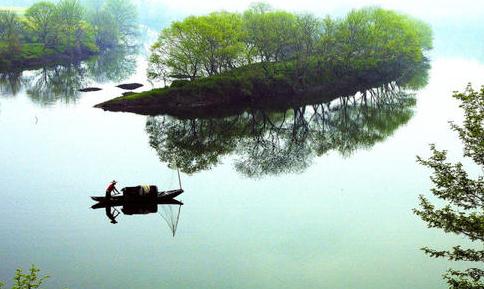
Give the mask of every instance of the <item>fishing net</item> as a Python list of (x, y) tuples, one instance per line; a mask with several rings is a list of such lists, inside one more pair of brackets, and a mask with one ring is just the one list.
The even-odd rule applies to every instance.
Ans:
[(161, 209), (159, 211), (160, 216), (162, 217), (170, 229), (172, 233), (173, 237), (174, 237), (177, 229), (181, 209), (181, 205), (160, 205)]

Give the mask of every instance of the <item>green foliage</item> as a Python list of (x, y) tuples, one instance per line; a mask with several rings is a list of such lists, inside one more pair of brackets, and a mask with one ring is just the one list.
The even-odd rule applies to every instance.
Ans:
[[(438, 208), (422, 195), (420, 197), (420, 208), (413, 211), (425, 221), (430, 228), (439, 228), (449, 232), (467, 237), (470, 241), (480, 243), (476, 248), (463, 248), (459, 245), (449, 250), (441, 251), (423, 247), (424, 252), (432, 257), (445, 258), (455, 261), (484, 262), (484, 252), (483, 248), (484, 234), (484, 176), (481, 175), (474, 179), (469, 176), (462, 163), (452, 163), (447, 161), (446, 151), (440, 151), (433, 145), (431, 146), (432, 156), (428, 159), (417, 158), (419, 163), (431, 169), (433, 173), (431, 179), (434, 185), (431, 191), (434, 195), (445, 202), (445, 206)], [(474, 91), (469, 85), (464, 93), (455, 92), (454, 97), (461, 101), (460, 107), (464, 109), (465, 115), (463, 126), (452, 125), (452, 129), (458, 132), (460, 138), (464, 145), (464, 156), (472, 159), (482, 170), (484, 167), (484, 87), (479, 91)], [(481, 279), (484, 275), (484, 270), (477, 268), (471, 268), (464, 271), (449, 270), (444, 276), (450, 288), (455, 289), (475, 289), (484, 287), (484, 283)]]
[(248, 49), (254, 49), (255, 53), (255, 60), (260, 60), (263, 62), (280, 61), (288, 58), (288, 55), (291, 51), (296, 29), (297, 21), (297, 17), (291, 13), (283, 11), (278, 11), (258, 12), (261, 10), (249, 10), (244, 13), (244, 28), (246, 35), (245, 41)]
[[(79, 89), (84, 88), (89, 85), (89, 81), (94, 80), (97, 82), (118, 82), (130, 76), (136, 70), (136, 57), (130, 50), (121, 49), (117, 50), (103, 51), (98, 55), (81, 62), (72, 62), (68, 59), (60, 65), (44, 66), (28, 73), (24, 73), (20, 70), (15, 70), (7, 72), (0, 72), (0, 94), (15, 95), (23, 88), (27, 95), (32, 101), (41, 105), (49, 105), (57, 102), (72, 103), (77, 101), (80, 96)], [(24, 44), (23, 53), (29, 52), (29, 55), (22, 55), (22, 58), (36, 60), (40, 53), (43, 57), (48, 53), (53, 56), (58, 52), (48, 49), (43, 50), (40, 44)], [(4, 59), (0, 58), (0, 62)]]
[[(13, 11), (0, 11), (0, 52), (2, 68), (7, 69), (12, 66), (27, 66), (58, 59), (63, 60), (69, 57), (79, 58), (91, 55), (105, 49), (112, 49), (122, 45), (128, 45), (136, 34), (137, 25), (136, 8), (129, 0), (107, 0), (100, 10), (88, 10), (81, 5), (80, 0), (61, 0), (56, 3), (45, 1), (37, 2), (26, 10), (23, 17), (18, 17)], [(7, 42), (7, 46), (2, 44)]]
[(93, 12), (89, 15), (90, 22), (94, 27), (96, 31), (95, 40), (98, 46), (102, 48), (112, 48), (117, 46), (120, 38), (120, 33), (119, 29), (116, 24), (116, 21), (112, 15), (108, 12), (104, 10), (101, 10)]
[[(165, 81), (164, 88), (117, 98), (97, 106), (102, 108), (145, 113), (167, 113), (179, 115), (199, 114), (226, 107), (236, 107), (243, 108), (250, 104), (262, 105), (283, 100), (289, 103), (311, 103), (316, 94), (332, 97), (349, 95), (393, 82), (397, 86), (407, 85), (413, 89), (426, 84), (428, 65), (425, 53), (430, 47), (431, 35), (427, 25), (401, 14), (378, 8), (368, 8), (352, 11), (343, 20), (335, 20), (328, 17), (320, 19), (308, 14), (298, 15), (282, 11), (274, 11), (262, 4), (256, 4), (242, 14), (222, 12), (201, 16), (191, 16), (181, 21), (173, 22), (170, 27), (163, 29), (152, 47), (148, 72), (150, 78)], [(168, 81), (173, 81), (170, 87), (165, 86)], [(190, 80), (181, 82), (176, 80)]]
[[(28, 272), (24, 273), (22, 269), (18, 268), (13, 279), (13, 284), (11, 289), (28, 289), (41, 288), (42, 283), (50, 276), (39, 276), (40, 269), (32, 265)], [(3, 288), (5, 284), (0, 281), (0, 288)]]
[(102, 11), (108, 14), (114, 21), (115, 25), (110, 28), (119, 33), (119, 41), (120, 41), (127, 45), (136, 37), (138, 32), (137, 27), (138, 15), (136, 7), (130, 0), (107, 0), (102, 7)]
[[(420, 21), (396, 12), (379, 8), (367, 8), (351, 11), (344, 19), (336, 20), (329, 17), (321, 19), (309, 14), (299, 15), (283, 11), (275, 11), (265, 4), (257, 2), (242, 14), (222, 12), (214, 13), (204, 16), (192, 16), (180, 21), (173, 22), (171, 26), (162, 30), (157, 41), (153, 44), (148, 73), (150, 78), (167, 80), (181, 78), (187, 78), (191, 80), (223, 73), (254, 63), (261, 63), (266, 73), (266, 77), (288, 77), (298, 81), (303, 87), (308, 80), (308, 67), (319, 61), (319, 67), (331, 66), (342, 74), (356, 70), (369, 69), (385, 65), (407, 65), (422, 62), (425, 58), (425, 52), (432, 47), (432, 33), (429, 26)], [(274, 63), (283, 63), (282, 70), (290, 70), (291, 74), (282, 72)]]
[(110, 49), (120, 46), (118, 45), (129, 46), (133, 45), (134, 38), (138, 35), (138, 18), (136, 6), (129, 0), (108, 0), (104, 1), (99, 1), (95, 3), (92, 3), (88, 6), (95, 9), (88, 9), (87, 18), (94, 28), (95, 32), (96, 44), (102, 49)]
[(44, 56), (46, 52), (45, 49), (44, 45), (40, 43), (32, 43), (30, 44), (24, 44), (21, 53), (21, 58), (24, 59), (37, 59)]
[(339, 42), (334, 46), (335, 50), (331, 53), (336, 57), (341, 57), (343, 61), (356, 67), (372, 65), (376, 66), (383, 62), (393, 61), (408, 62), (418, 62), (424, 58), (424, 52), (431, 48), (432, 35), (430, 27), (424, 23), (402, 14), (392, 11), (379, 8), (366, 8), (358, 10), (353, 10), (342, 21), (336, 33), (336, 37)]
[(24, 30), (24, 26), (15, 12), (10, 11), (6, 10), (0, 10), (0, 40), (4, 41), (8, 43), (7, 50), (1, 53), (10, 56), (17, 54), (21, 49), (20, 35)]
[(57, 22), (59, 34), (60, 39), (66, 50), (71, 51), (75, 51), (80, 52), (82, 39), (85, 34), (85, 28), (89, 29), (83, 21), (84, 13), (84, 8), (80, 4), (79, 0), (61, 0), (57, 5), (55, 14), (55, 18)]
[(168, 69), (170, 74), (181, 75), (186, 78), (195, 79), (204, 76), (208, 76), (227, 71), (238, 66), (242, 63), (242, 59), (243, 43), (241, 42), (242, 34), (242, 20), (239, 14), (224, 12), (212, 13), (206, 16), (192, 16), (180, 21), (173, 22), (169, 28), (162, 30), (158, 39), (152, 47), (152, 54), (150, 58), (151, 65), (148, 74), (154, 78), (164, 79), (168, 77)]
[(30, 30), (33, 31), (36, 38), (39, 42), (43, 43), (45, 47), (53, 46), (55, 42), (57, 30), (56, 11), (56, 5), (50, 2), (39, 2), (36, 3), (26, 10), (25, 15), (27, 19), (27, 24)]

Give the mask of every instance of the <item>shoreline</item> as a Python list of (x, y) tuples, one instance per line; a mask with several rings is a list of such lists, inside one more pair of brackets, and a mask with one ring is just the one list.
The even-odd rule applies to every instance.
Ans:
[(280, 110), (295, 106), (315, 104), (332, 100), (341, 97), (349, 96), (394, 82), (398, 86), (404, 85), (418, 69), (427, 67), (413, 64), (402, 67), (393, 63), (386, 63), (376, 67), (358, 70), (349, 70), (344, 73), (338, 73), (343, 66), (315, 66), (308, 72), (307, 83), (302, 86), (292, 76), (293, 71), (287, 72), (282, 76), (277, 73), (264, 77), (262, 65), (255, 65), (221, 75), (214, 76), (181, 83), (174, 83), (170, 86), (118, 97), (95, 105), (94, 107), (109, 111), (128, 112), (145, 115), (154, 115), (167, 114), (179, 117), (202, 117), (212, 115), (224, 115), (231, 114), (251, 108), (269, 108)]
[(65, 54), (63, 53), (39, 58), (20, 60), (8, 60), (12, 62), (8, 65), (0, 65), (0, 73), (5, 73), (16, 72), (26, 70), (32, 70), (39, 69), (46, 66), (53, 66), (57, 65), (68, 64), (85, 60), (98, 55), (102, 52), (88, 52), (90, 53), (70, 54)]

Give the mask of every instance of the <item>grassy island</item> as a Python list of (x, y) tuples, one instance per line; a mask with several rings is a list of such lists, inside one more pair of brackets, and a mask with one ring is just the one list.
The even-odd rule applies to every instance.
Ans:
[(344, 19), (318, 18), (308, 14), (301, 15), (272, 10), (264, 4), (255, 4), (243, 13), (216, 12), (205, 16), (191, 16), (179, 22), (175, 22), (161, 32), (157, 41), (152, 47), (152, 54), (150, 58), (149, 77), (171, 83), (171, 85), (145, 92), (123, 96), (97, 105), (101, 108), (114, 111), (126, 111), (147, 114), (172, 114), (182, 116), (212, 113), (255, 106), (271, 105), (278, 103), (287, 106), (316, 103), (337, 97), (349, 95), (388, 83), (412, 85), (414, 72), (427, 65), (425, 53), (432, 45), (432, 35), (430, 27), (421, 21), (399, 13), (379, 8), (368, 8), (351, 11)]
[(106, 0), (97, 7), (83, 7), (78, 0), (62, 0), (56, 3), (48, 2), (37, 2), (25, 10), (5, 9), (0, 9), (0, 71), (7, 71), (31, 68), (42, 65), (56, 63), (62, 63), (86, 58), (105, 50), (114, 48), (120, 45), (125, 45), (131, 42), (136, 33), (136, 7), (127, 0)]

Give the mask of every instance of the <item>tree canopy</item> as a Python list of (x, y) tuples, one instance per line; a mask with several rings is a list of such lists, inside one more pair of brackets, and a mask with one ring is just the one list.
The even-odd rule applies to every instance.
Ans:
[[(484, 288), (482, 264), (484, 260), (484, 176), (482, 175), (472, 178), (461, 162), (453, 163), (447, 161), (447, 151), (438, 150), (433, 144), (431, 148), (432, 154), (429, 159), (418, 158), (418, 162), (432, 170), (431, 178), (433, 185), (431, 193), (445, 203), (441, 208), (434, 205), (426, 196), (420, 195), (420, 207), (413, 211), (432, 228), (440, 228), (446, 232), (464, 236), (472, 242), (478, 244), (469, 248), (464, 248), (460, 244), (448, 250), (437, 250), (426, 247), (422, 250), (431, 257), (446, 258), (453, 261), (467, 261), (476, 266), (463, 271), (450, 269), (444, 276), (450, 289), (479, 289)], [(476, 91), (469, 85), (463, 93), (455, 92), (454, 97), (462, 102), (460, 107), (464, 109), (465, 119), (462, 127), (452, 123), (452, 129), (457, 132), (464, 145), (464, 156), (473, 160), (480, 169), (484, 171), (484, 86), (480, 91)]]
[(295, 77), (304, 78), (308, 62), (323, 62), (327, 64), (344, 64), (345, 69), (368, 68), (390, 62), (420, 62), (425, 56), (425, 52), (432, 47), (432, 32), (428, 25), (416, 19), (394, 11), (373, 7), (350, 11), (343, 19), (334, 19), (328, 16), (322, 19), (309, 14), (297, 14), (272, 9), (267, 4), (259, 3), (253, 5), (243, 13), (216, 12), (203, 16), (190, 16), (181, 21), (176, 21), (161, 31), (158, 39), (152, 47), (149, 72), (149, 77), (167, 80), (182, 79), (195, 79), (221, 73), (256, 62), (263, 63), (266, 70), (271, 68), (271, 63), (286, 62), (296, 66)]
[(21, 17), (11, 11), (0, 11), (0, 55), (3, 56), (0, 62), (5, 69), (13, 65), (26, 65), (54, 59), (58, 56), (77, 56), (90, 55), (106, 49), (110, 49), (120, 46), (132, 45), (137, 32), (137, 16), (136, 7), (128, 0), (105, 0), (103, 5), (96, 9), (84, 7), (79, 0), (61, 0), (55, 3), (47, 1), (38, 2), (29, 7)]

